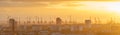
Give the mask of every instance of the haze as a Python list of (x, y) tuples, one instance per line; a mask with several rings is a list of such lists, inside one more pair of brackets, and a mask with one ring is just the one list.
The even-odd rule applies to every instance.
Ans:
[(57, 17), (58, 16), (62, 17), (71, 16), (78, 17), (78, 18), (75, 19), (79, 19), (79, 17), (84, 17), (82, 18), (95, 17), (99, 17), (106, 18), (113, 17), (117, 17), (118, 20), (119, 18), (120, 9), (119, 11), (120, 7), (118, 6), (120, 6), (120, 2), (117, 0), (113, 1), (115, 0), (97, 0), (96, 1), (94, 0), (90, 1), (84, 0), (85, 1), (81, 0), (77, 1), (79, 0), (72, 1), (74, 0), (67, 1), (69, 0), (61, 0), (63, 1), (57, 0), (54, 1), (50, 0), (51, 1), (43, 0), (45, 1), (41, 0), (35, 0), (37, 1), (30, 0), (32, 1), (24, 0), (1, 0), (0, 3), (0, 14), (1, 18), (4, 18), (4, 16), (13, 16), (11, 17), (20, 16), (47, 16), (48, 17), (53, 16)]

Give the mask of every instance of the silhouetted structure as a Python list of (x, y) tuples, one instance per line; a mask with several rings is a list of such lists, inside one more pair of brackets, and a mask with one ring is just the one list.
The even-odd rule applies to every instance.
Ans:
[(27, 23), (31, 23), (30, 19), (32, 18), (28, 17), (27, 18)]
[(57, 17), (56, 20), (56, 24), (61, 24), (62, 23), (62, 19), (59, 17)]
[(89, 20), (85, 20), (85, 25), (86, 23), (87, 28), (91, 28), (91, 22), (93, 21)]
[(90, 29), (93, 28), (91, 26), (91, 22), (93, 22), (89, 19), (90, 20), (85, 20), (86, 27), (88, 28), (86, 30), (87, 32), (86, 31), (87, 35), (92, 34)]
[[(75, 24), (62, 24), (63, 23), (62, 18), (58, 17), (56, 19), (55, 17), (56, 23), (57, 24), (49, 24), (41, 25), (35, 24), (29, 25), (19, 25), (18, 24), (18, 23), (17, 19), (11, 18), (12, 19), (8, 19), (9, 23), (11, 28), (10, 28), (6, 26), (0, 26), (1, 28), (0, 35), (111, 35), (109, 34), (115, 35), (113, 34), (118, 35), (119, 35), (120, 30), (119, 32), (120, 27), (119, 29), (120, 25), (120, 24), (117, 24), (113, 25), (115, 24), (108, 26), (108, 24), (91, 24), (93, 23), (92, 20), (92, 19), (83, 20), (86, 22), (84, 24), (78, 23), (80, 24), (76, 24), (74, 23), (76, 22), (72, 22)], [(48, 23), (47, 19), (46, 21), (41, 19), (41, 22), (46, 23)], [(32, 19), (31, 22), (32, 24), (32, 20), (34, 24), (34, 22), (36, 23), (36, 20), (33, 21)], [(22, 21), (21, 23), (26, 22), (24, 23), (28, 23), (26, 21)], [(69, 21), (65, 20), (66, 23), (69, 23)], [(55, 22), (51, 20), (51, 23), (53, 23)], [(17, 27), (16, 29), (16, 26), (14, 25), (18, 25), (18, 26)], [(98, 23), (98, 19), (96, 19), (97, 21)], [(15, 22), (17, 21), (17, 23)]]
[(15, 35), (15, 30), (17, 23), (15, 20), (16, 19), (11, 18), (10, 20), (9, 18), (9, 22), (10, 28), (11, 28), (14, 35)]
[(40, 23), (43, 23), (43, 19), (42, 17)]
[(87, 25), (91, 24), (91, 20), (85, 20), (85, 24), (89, 24)]

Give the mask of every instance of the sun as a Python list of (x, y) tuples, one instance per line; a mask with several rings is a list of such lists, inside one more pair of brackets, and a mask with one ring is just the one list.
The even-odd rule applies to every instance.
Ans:
[(112, 7), (107, 7), (106, 9), (107, 11), (111, 11), (115, 12), (120, 13), (120, 7), (118, 6), (110, 6)]
[(120, 15), (120, 2), (84, 2), (80, 4), (83, 4), (85, 6), (81, 6), (79, 5), (80, 3), (79, 1), (78, 5), (78, 7), (75, 7), (75, 10), (96, 10), (100, 11), (103, 10), (109, 12), (119, 13)]
[(120, 15), (120, 3), (113, 3), (115, 4), (112, 3), (110, 4), (106, 4), (105, 9), (110, 12), (112, 12), (119, 13)]

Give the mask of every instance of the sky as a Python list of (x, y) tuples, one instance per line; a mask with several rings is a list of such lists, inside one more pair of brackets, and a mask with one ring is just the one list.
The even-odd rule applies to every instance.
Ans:
[(6, 16), (10, 16), (14, 17), (18, 16), (23, 17), (28, 16), (32, 17), (30, 16), (38, 16), (47, 17), (45, 16), (49, 17), (53, 16), (54, 17), (61, 17), (66, 18), (66, 16), (70, 17), (69, 16), (77, 17), (74, 19), (80, 19), (82, 16), (82, 18), (99, 17), (103, 19), (114, 17), (118, 17), (116, 18), (120, 17), (119, 14), (120, 16), (119, 12), (120, 14), (120, 9), (119, 11), (120, 7), (119, 8), (120, 4), (119, 0), (0, 0), (0, 16), (1, 16), (0, 18), (2, 19)]

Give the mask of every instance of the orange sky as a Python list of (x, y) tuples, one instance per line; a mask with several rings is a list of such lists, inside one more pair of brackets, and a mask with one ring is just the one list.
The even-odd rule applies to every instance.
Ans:
[(94, 17), (108, 17), (119, 16), (120, 10), (119, 11), (120, 7), (118, 6), (120, 6), (120, 2), (118, 1), (59, 1), (61, 2), (57, 1), (52, 2), (50, 1), (44, 1), (34, 2), (30, 2), (16, 1), (18, 2), (12, 1), (0, 1), (0, 16), (61, 16), (62, 17), (69, 16), (82, 17), (87, 18), (91, 16)]

